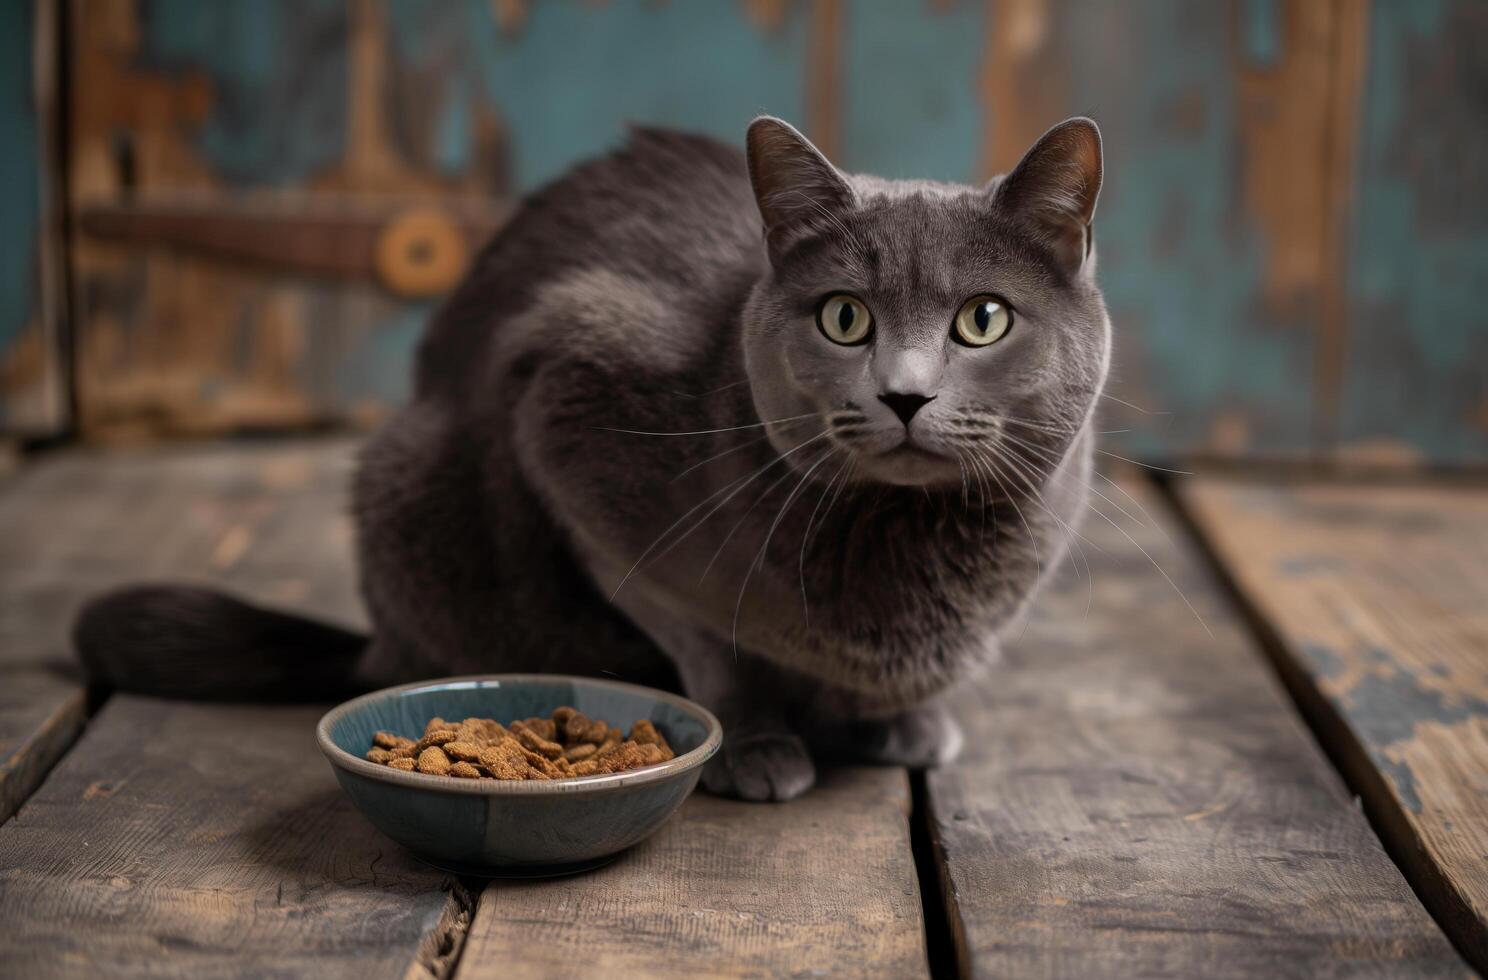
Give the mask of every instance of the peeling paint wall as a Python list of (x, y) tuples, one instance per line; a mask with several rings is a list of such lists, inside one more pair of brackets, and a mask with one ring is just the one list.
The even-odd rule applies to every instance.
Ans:
[[(1120, 452), (1315, 455), (1341, 451), (1462, 460), (1488, 458), (1487, 328), (1472, 287), (1488, 278), (1486, 55), (1488, 12), (1470, 1), (1236, 0), (1227, 3), (934, 0), (888, 4), (814, 0), (551, 0), (221, 0), (123, 0), (73, 4), (72, 206), (125, 213), (141, 202), (193, 203), (203, 215), (271, 201), (337, 203), (365, 238), (381, 232), (370, 206), (452, 208), (507, 201), (620, 140), (626, 120), (684, 127), (736, 141), (750, 116), (768, 111), (797, 121), (848, 169), (976, 182), (1010, 166), (1046, 126), (1073, 112), (1096, 116), (1107, 138), (1108, 181), (1096, 222), (1101, 274), (1117, 329), (1116, 375), (1106, 416)], [(72, 241), (79, 344), (76, 369), (85, 432), (124, 438), (347, 420), (372, 422), (406, 394), (408, 354), (435, 298), (391, 295), (371, 268), (339, 279), (227, 260), (186, 246), (117, 241), (79, 231)]]

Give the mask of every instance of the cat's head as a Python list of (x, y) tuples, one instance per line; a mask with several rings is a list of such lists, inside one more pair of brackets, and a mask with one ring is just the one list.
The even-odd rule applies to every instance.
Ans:
[(855, 479), (903, 485), (957, 484), (992, 462), (1013, 483), (1013, 456), (1031, 472), (1062, 456), (1072, 436), (1087, 421), (1106, 375), (1110, 342), (1108, 319), (1095, 281), (1091, 223), (1102, 178), (1101, 141), (1096, 125), (1086, 118), (1071, 119), (1046, 132), (1010, 173), (981, 186), (886, 180), (842, 173), (798, 131), (777, 119), (762, 116), (748, 128), (748, 169), (763, 222), (769, 265), (743, 312), (745, 355), (754, 401), (775, 446), (799, 468), (850, 458)]

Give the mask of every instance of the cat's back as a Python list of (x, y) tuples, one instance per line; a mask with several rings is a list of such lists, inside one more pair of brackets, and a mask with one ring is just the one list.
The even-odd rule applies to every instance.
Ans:
[[(759, 223), (742, 150), (711, 138), (669, 130), (636, 127), (618, 150), (581, 164), (524, 199), (506, 225), (480, 254), (467, 278), (432, 323), (419, 350), (417, 385), (419, 395), (456, 386), (495, 335), (516, 318), (560, 330), (566, 309), (575, 323), (621, 333), (639, 329), (642, 335), (610, 337), (639, 344), (652, 340), (643, 331), (666, 329), (655, 321), (709, 316), (724, 294), (736, 299), (760, 274), (765, 263)], [(671, 343), (684, 341), (672, 331)]]

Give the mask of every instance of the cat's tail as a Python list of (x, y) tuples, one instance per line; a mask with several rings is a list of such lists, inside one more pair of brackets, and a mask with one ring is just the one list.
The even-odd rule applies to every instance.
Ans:
[(297, 701), (342, 699), (362, 690), (355, 680), (356, 668), (369, 643), (366, 636), (320, 622), (259, 607), (217, 591), (198, 587), (167, 585), (145, 585), (122, 588), (94, 598), (81, 610), (73, 630), (74, 647), (93, 680), (125, 691), (179, 699)]

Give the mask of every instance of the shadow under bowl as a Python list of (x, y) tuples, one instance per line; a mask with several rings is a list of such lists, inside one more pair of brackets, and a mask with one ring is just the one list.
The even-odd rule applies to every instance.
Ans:
[[(560, 675), (475, 675), (414, 683), (369, 693), (331, 709), (317, 725), (317, 741), (354, 804), (378, 829), (433, 865), (461, 874), (528, 877), (571, 873), (599, 866), (659, 829), (696, 786), (703, 765), (721, 745), (722, 726), (709, 711), (681, 696), (619, 681)], [(638, 719), (648, 719), (659, 728), (678, 755), (667, 763), (619, 773), (550, 781), (470, 780), (400, 771), (364, 759), (375, 732), (387, 731), (416, 740), (430, 718), (438, 716), (454, 721), (474, 716), (502, 721), (547, 715), (563, 704), (627, 729)]]

